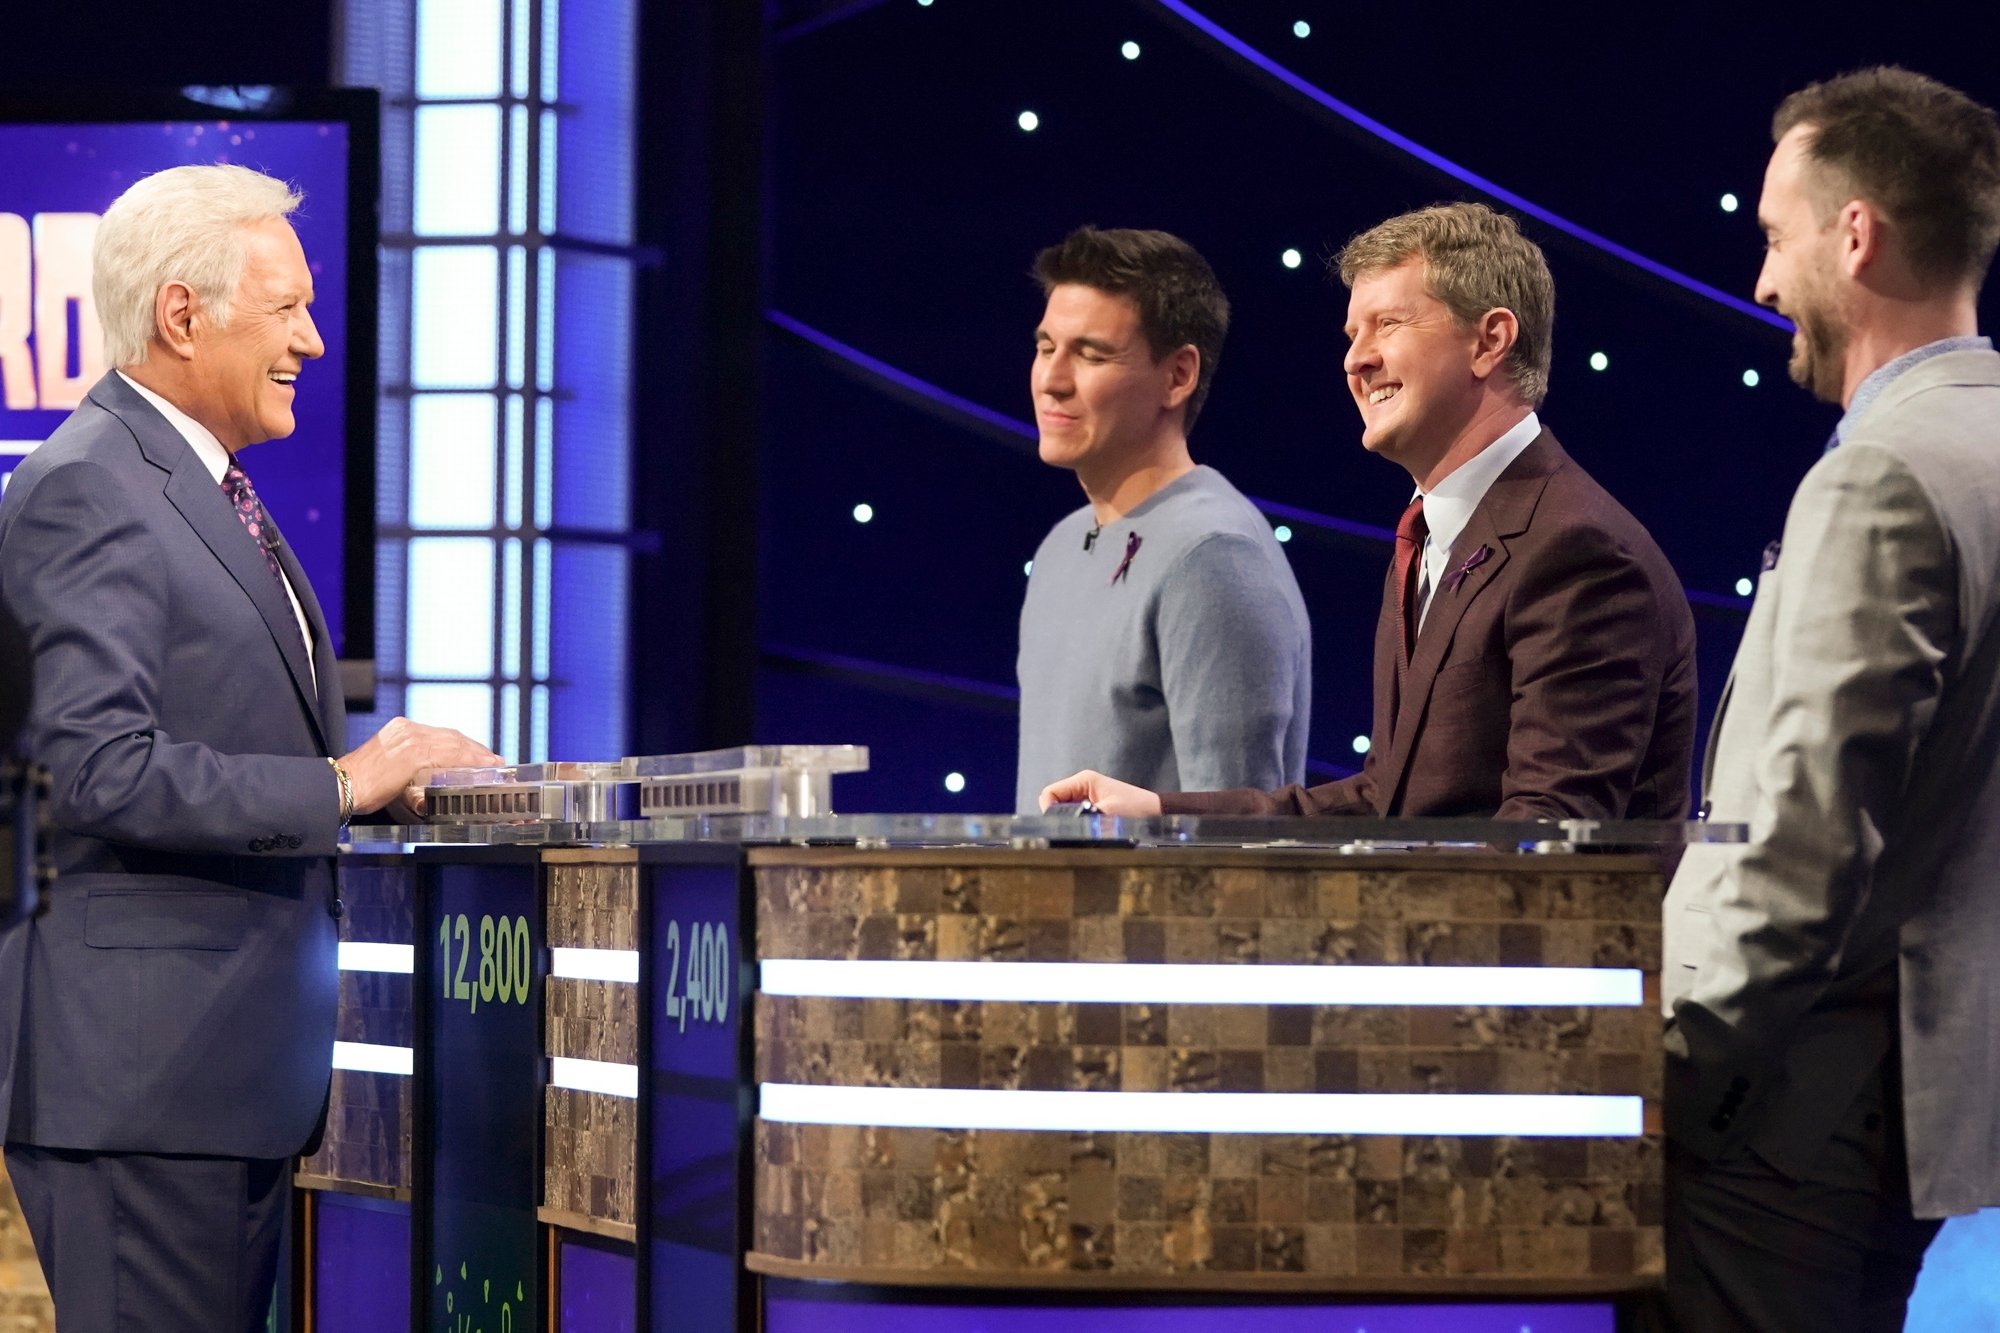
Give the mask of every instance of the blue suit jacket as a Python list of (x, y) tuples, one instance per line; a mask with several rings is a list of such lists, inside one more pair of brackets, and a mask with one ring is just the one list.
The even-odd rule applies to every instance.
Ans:
[(23, 747), (51, 769), (56, 881), (36, 918), (0, 937), (0, 1118), (7, 1140), (81, 1150), (280, 1157), (298, 1151), (313, 1133), (329, 1083), (337, 976), (334, 872), (339, 794), (325, 757), (342, 745), (345, 721), (333, 648), (304, 572), (286, 546), (278, 555), (313, 629), (317, 686), (289, 603), (219, 487), (179, 432), (114, 372), (16, 472), (0, 505), (0, 593), (32, 640), (36, 680)]

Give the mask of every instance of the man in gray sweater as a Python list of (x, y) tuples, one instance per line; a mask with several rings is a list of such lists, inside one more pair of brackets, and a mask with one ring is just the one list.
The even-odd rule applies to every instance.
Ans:
[(1192, 462), (1187, 437), (1210, 388), (1228, 322), (1228, 303), (1210, 267), (1190, 245), (1164, 232), (1083, 228), (1040, 254), (1034, 268), (1047, 296), (1031, 377), (1043, 462), (1075, 472), (1089, 502), (1057, 524), (1036, 552), (1022, 613), (1018, 673), (1021, 692), (1017, 811), (1035, 813), (1043, 786), (1082, 767), (1157, 790), (1280, 785), (1301, 780), (1310, 707), (1310, 625), (1296, 582), (1267, 522), (1219, 472)]

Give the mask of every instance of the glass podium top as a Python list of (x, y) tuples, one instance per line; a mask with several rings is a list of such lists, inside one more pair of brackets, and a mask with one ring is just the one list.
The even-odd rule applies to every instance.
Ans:
[(590, 822), (444, 823), (351, 827), (340, 845), (344, 853), (380, 853), (449, 846), (596, 847), (691, 843), (755, 846), (847, 846), (875, 850), (901, 848), (1107, 848), (1192, 847), (1380, 853), (1406, 851), (1561, 853), (1586, 848), (1643, 851), (1690, 845), (1742, 843), (1746, 826), (1711, 822), (1555, 820), (1316, 818), (1249, 818), (1202, 816), (1128, 818), (1095, 813), (1068, 815), (863, 814), (798, 817), (765, 814), (719, 813)]

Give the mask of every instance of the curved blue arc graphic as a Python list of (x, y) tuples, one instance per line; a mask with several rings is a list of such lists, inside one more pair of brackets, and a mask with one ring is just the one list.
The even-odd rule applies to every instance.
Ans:
[(764, 315), (768, 322), (879, 378), (932, 401), (954, 413), (972, 418), (985, 426), (1018, 436), (1028, 441), (1036, 441), (1040, 436), (1032, 425), (969, 400), (890, 365), (777, 310), (767, 309)]
[[(885, 382), (936, 405), (942, 416), (960, 418), (961, 422), (997, 430), (1030, 442), (1039, 438), (1033, 425), (962, 397), (889, 364), (773, 308), (765, 310), (767, 322)], [(1394, 541), (1393, 529), (1323, 514), (1280, 502), (1248, 495), (1244, 497), (1266, 516), (1344, 536), (1388, 544)], [(1750, 599), (1684, 589), (1691, 602), (1727, 609), (1747, 609)]]
[(1273, 78), (1356, 127), (1470, 187), (1599, 250), (1692, 293), (1788, 333), (1794, 328), (1789, 320), (1750, 301), (1739, 298), (1652, 259), (1564, 217), (1427, 148), (1332, 95), (1240, 39), (1181, 0), (1154, 0), (1158, 5)]

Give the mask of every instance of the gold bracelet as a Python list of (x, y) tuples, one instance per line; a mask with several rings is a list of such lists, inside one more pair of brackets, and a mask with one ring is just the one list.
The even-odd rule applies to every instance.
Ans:
[(341, 809), (340, 824), (344, 827), (350, 823), (355, 812), (355, 798), (350, 776), (336, 759), (329, 756), (327, 760), (337, 779)]

